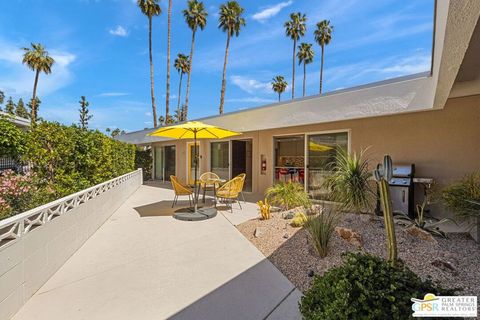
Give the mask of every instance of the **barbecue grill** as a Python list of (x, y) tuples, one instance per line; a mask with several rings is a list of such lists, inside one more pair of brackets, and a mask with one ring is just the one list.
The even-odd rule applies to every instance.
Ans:
[(414, 216), (414, 185), (413, 181), (414, 171), (415, 167), (413, 163), (408, 165), (393, 165), (393, 177), (389, 182), (392, 201), (393, 211), (403, 212), (413, 218)]

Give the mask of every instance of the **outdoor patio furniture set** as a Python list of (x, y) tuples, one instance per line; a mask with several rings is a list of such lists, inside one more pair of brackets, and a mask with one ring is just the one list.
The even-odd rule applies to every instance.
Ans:
[(229, 205), (231, 212), (233, 212), (233, 203), (237, 202), (241, 210), (242, 208), (240, 201), (240, 195), (245, 203), (243, 191), (246, 174), (244, 173), (241, 174), (228, 181), (222, 179), (216, 174), (212, 172), (204, 172), (199, 178), (197, 182), (197, 188), (181, 183), (176, 176), (170, 176), (170, 180), (175, 194), (172, 205), (172, 209), (177, 203), (179, 196), (188, 196), (190, 207), (196, 201), (198, 201), (198, 197), (201, 189), (203, 190), (203, 202), (205, 203), (206, 191), (213, 191), (215, 208), (216, 208), (218, 200)]

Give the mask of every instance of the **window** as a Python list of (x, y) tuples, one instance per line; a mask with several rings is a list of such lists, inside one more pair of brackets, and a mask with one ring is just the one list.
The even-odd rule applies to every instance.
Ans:
[(275, 168), (274, 166), (275, 174), (275, 181), (281, 181), (285, 182), (290, 181), (294, 181), (304, 184), (305, 160), (305, 144), (304, 146), (305, 137), (303, 136), (298, 136), (280, 137), (274, 138)]

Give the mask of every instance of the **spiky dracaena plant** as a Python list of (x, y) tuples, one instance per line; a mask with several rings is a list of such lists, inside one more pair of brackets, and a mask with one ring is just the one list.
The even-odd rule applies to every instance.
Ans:
[(382, 206), (384, 218), (387, 237), (388, 259), (389, 263), (393, 266), (397, 263), (397, 248), (395, 231), (393, 215), (392, 204), (388, 182), (392, 179), (393, 173), (393, 169), (392, 160), (389, 155), (385, 155), (384, 158), (383, 166), (379, 166), (374, 172), (374, 176), (376, 181), (377, 181), (380, 194), (380, 198)]
[(339, 216), (338, 212), (334, 209), (322, 209), (314, 215), (308, 216), (305, 225), (305, 227), (310, 236), (314, 246), (316, 250), (320, 257), (326, 257), (328, 253), (328, 248), (330, 241), (332, 235), (339, 220)]
[(342, 150), (337, 153), (335, 157), (335, 161), (332, 162), (331, 169), (333, 173), (325, 179), (324, 185), (327, 189), (332, 191), (332, 200), (341, 203), (341, 210), (352, 210), (357, 213), (366, 212), (370, 212), (376, 196), (375, 191), (370, 182), (372, 174), (369, 170), (369, 159), (364, 155), (368, 149), (361, 150), (360, 154), (347, 152)]

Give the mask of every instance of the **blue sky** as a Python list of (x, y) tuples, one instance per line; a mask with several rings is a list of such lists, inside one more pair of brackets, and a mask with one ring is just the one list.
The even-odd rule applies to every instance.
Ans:
[[(42, 42), (57, 61), (50, 76), (41, 75), (37, 93), (42, 101), (40, 117), (68, 124), (78, 121), (78, 102), (81, 95), (87, 96), (93, 117), (90, 127), (102, 130), (108, 127), (132, 131), (152, 126), (149, 86), (148, 39), (147, 19), (139, 11), (134, 0), (10, 0), (0, 2), (0, 89), (8, 96), (27, 99), (31, 96), (34, 74), (21, 64), (22, 47), (29, 46), (29, 42)], [(308, 15), (307, 34), (301, 42), (313, 42), (314, 23), (327, 18), (335, 28), (332, 41), (326, 50), (324, 81), (324, 92), (429, 70), (431, 55), (433, 20), (433, 0), (393, 0), (371, 1), (349, 0), (270, 0), (266, 1), (240, 0), (247, 22), (239, 37), (232, 40), (227, 74), (226, 113), (273, 102), (277, 99), (269, 84), (274, 75), (283, 75), (291, 83), (291, 65), (292, 41), (284, 35), (283, 25), (291, 12), (299, 11)], [(206, 29), (197, 33), (192, 76), (189, 119), (218, 113), (222, 69), (226, 37), (218, 28), (218, 8), (224, 1), (204, 0), (209, 15)], [(167, 0), (161, 0), (162, 16), (154, 18), (153, 33), (156, 94), (158, 113), (164, 114), (166, 66)], [(191, 36), (181, 13), (187, 1), (173, 0), (172, 51), (172, 64), (177, 52), (189, 53)], [(318, 93), (320, 50), (315, 44), (316, 60), (307, 67), (307, 95)], [(177, 106), (178, 74), (172, 66), (171, 87), (171, 108)], [(296, 83), (296, 96), (301, 96), (302, 68), (297, 68)], [(292, 95), (288, 89), (282, 98), (287, 99)]]

